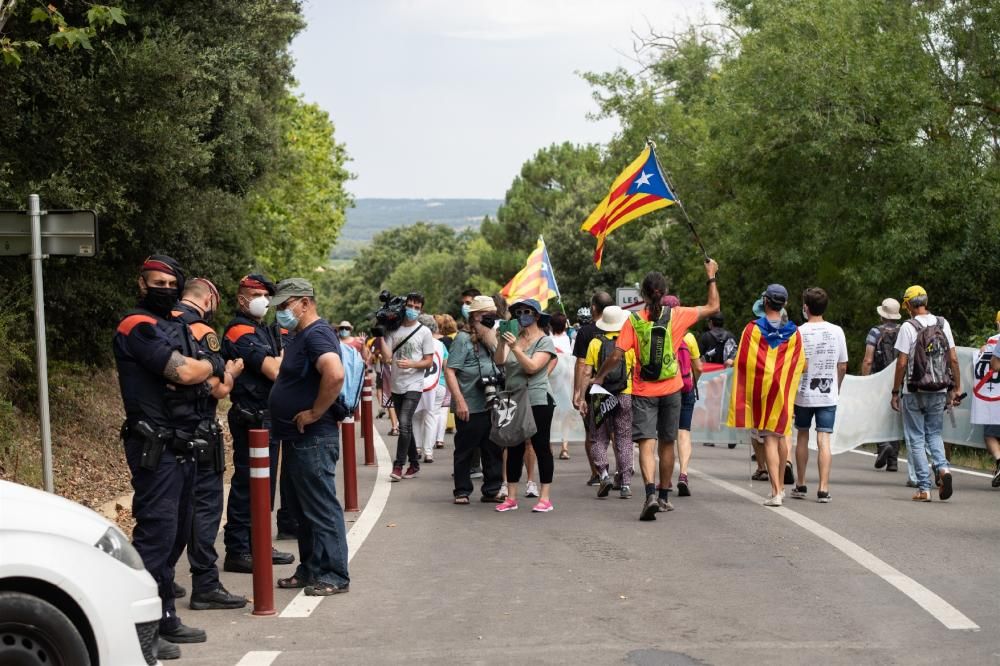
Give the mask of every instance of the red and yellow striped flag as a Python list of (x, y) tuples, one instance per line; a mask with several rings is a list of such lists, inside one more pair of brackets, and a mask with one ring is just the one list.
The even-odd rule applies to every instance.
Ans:
[(539, 238), (536, 248), (529, 254), (525, 267), (514, 276), (503, 288), (500, 292), (508, 302), (531, 298), (538, 301), (542, 310), (546, 309), (550, 298), (559, 297), (558, 287), (543, 239)]
[(738, 349), (732, 379), (733, 383), (727, 425), (736, 428), (752, 428), (783, 434), (788, 432), (792, 424), (794, 400), (805, 364), (801, 335), (797, 330), (770, 343), (762, 330), (761, 319), (749, 323), (744, 329)]

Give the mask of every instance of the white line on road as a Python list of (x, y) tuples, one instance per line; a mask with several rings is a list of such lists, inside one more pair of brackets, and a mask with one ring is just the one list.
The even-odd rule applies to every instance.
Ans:
[[(954, 467), (949, 467), (951, 472), (959, 473), (991, 479), (993, 475), (981, 472), (962, 469)], [(874, 457), (878, 454), (860, 450), (852, 450), (849, 452), (864, 455)], [(900, 458), (899, 463), (908, 464), (906, 460)]]
[[(970, 619), (935, 593), (851, 541), (811, 519), (787, 507), (770, 510), (776, 515), (783, 517), (796, 524), (838, 549), (859, 564), (880, 577), (918, 604), (948, 629), (977, 631), (981, 628)], [(731, 492), (760, 505), (762, 500), (761, 496), (735, 485), (702, 472), (688, 471), (693, 474), (701, 477)]]
[(251, 651), (246, 654), (235, 666), (270, 666), (281, 653), (281, 651)]
[[(363, 511), (347, 534), (348, 552), (348, 563), (353, 558), (378, 521), (388, 500), (391, 484), (388, 477), (392, 462), (384, 442), (379, 433), (374, 431), (375, 445), (378, 468), (374, 487)], [(298, 618), (309, 617), (325, 597), (305, 596), (304, 591), (300, 592), (281, 612), (279, 618)]]

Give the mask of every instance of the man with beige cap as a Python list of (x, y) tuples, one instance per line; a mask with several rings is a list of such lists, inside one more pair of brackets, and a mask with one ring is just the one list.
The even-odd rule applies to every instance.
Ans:
[[(881, 324), (870, 329), (865, 340), (865, 354), (862, 364), (861, 375), (865, 376), (879, 372), (885, 368), (895, 364), (898, 352), (894, 349), (900, 326), (900, 304), (895, 298), (885, 298), (876, 310), (881, 318)], [(874, 466), (877, 470), (884, 468), (889, 472), (897, 472), (900, 441), (878, 443), (878, 450)]]

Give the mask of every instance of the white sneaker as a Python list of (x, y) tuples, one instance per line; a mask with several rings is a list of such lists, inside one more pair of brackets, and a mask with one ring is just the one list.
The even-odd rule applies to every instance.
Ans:
[(508, 487), (505, 481), (501, 486), (499, 491), (497, 497), (501, 499), (505, 499), (508, 495)]
[(539, 497), (539, 491), (537, 483), (533, 481), (528, 481), (526, 485), (526, 489), (525, 494), (526, 497)]
[(763, 503), (764, 506), (771, 507), (781, 507), (784, 499), (780, 496), (769, 496)]

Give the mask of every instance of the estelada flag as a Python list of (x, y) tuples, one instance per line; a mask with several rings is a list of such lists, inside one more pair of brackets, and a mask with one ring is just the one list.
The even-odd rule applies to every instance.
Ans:
[(779, 328), (773, 328), (763, 317), (747, 324), (742, 334), (734, 365), (733, 382), (727, 425), (734, 428), (752, 428), (783, 434), (789, 431), (793, 419), (794, 400), (805, 364), (805, 358), (801, 335), (792, 321)]
[(529, 254), (525, 267), (514, 276), (503, 288), (500, 292), (510, 303), (530, 298), (538, 301), (542, 310), (546, 309), (550, 298), (560, 298), (559, 290), (548, 255), (544, 240), (540, 237), (534, 250)]
[(587, 231), (597, 239), (597, 243), (593, 260), (597, 268), (601, 267), (603, 251), (606, 237), (615, 230), (627, 223), (649, 213), (676, 203), (676, 197), (668, 185), (660, 169), (652, 147), (648, 145), (640, 155), (615, 179), (608, 194), (580, 227), (582, 231)]

